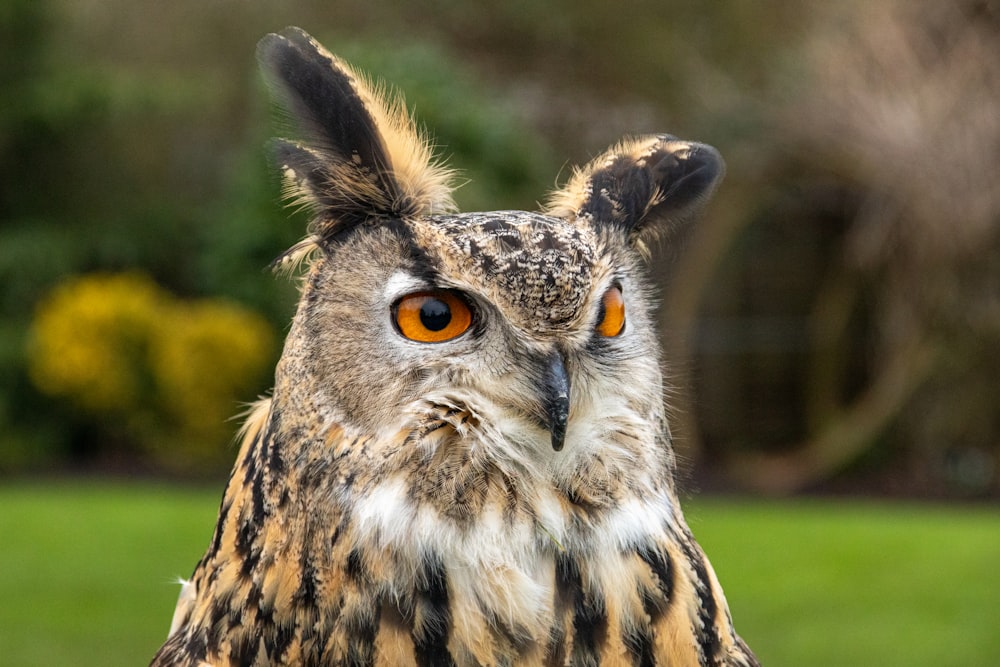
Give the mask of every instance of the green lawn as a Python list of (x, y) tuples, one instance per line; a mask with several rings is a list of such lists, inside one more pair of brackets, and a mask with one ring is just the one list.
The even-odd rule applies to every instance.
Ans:
[[(711, 557), (729, 598), (737, 627), (768, 667), (811, 665), (908, 665), (1000, 665), (1000, 511), (996, 508), (960, 508), (839, 501), (753, 501), (729, 499), (695, 499), (687, 509), (690, 524)], [(0, 665), (139, 665), (147, 663), (166, 633), (178, 588), (172, 580), (188, 574), (210, 539), (220, 489), (196, 490), (147, 485), (81, 483), (21, 484), (0, 487)]]
[(819, 665), (826, 666), (1000, 666), (1000, 508), (935, 506), (838, 500), (777, 502), (701, 499), (687, 509), (688, 522), (712, 561), (728, 597), (737, 628), (766, 666)]
[(15, 485), (0, 489), (0, 666), (122, 666), (147, 664), (166, 635), (179, 588), (175, 583), (178, 576), (188, 576), (210, 540), (221, 490), (176, 489), (158, 486), (105, 485), (95, 484)]

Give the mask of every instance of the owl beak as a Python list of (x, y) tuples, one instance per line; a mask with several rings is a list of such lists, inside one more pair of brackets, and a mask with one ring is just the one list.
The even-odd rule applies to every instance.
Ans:
[(568, 422), (570, 382), (562, 354), (558, 351), (553, 351), (545, 361), (544, 388), (545, 413), (553, 450), (559, 452), (563, 448)]

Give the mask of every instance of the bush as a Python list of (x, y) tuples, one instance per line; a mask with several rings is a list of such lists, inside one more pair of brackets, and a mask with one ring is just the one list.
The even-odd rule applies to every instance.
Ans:
[(237, 409), (237, 401), (251, 399), (253, 387), (259, 386), (274, 357), (277, 339), (269, 323), (255, 312), (222, 299), (179, 300), (140, 272), (115, 274), (91, 274), (67, 280), (40, 303), (32, 325), (27, 356), (30, 380), (44, 394), (64, 400), (102, 434), (106, 448), (122, 447), (169, 469), (184, 471), (220, 467), (232, 457), (222, 445), (235, 429), (226, 421)]

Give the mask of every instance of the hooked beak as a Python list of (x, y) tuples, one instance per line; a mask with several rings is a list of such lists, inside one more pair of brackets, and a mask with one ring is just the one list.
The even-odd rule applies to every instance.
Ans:
[(554, 451), (559, 451), (563, 448), (568, 422), (570, 382), (565, 366), (562, 354), (554, 350), (545, 361), (543, 381), (543, 406), (547, 421), (547, 425), (551, 435), (551, 443)]

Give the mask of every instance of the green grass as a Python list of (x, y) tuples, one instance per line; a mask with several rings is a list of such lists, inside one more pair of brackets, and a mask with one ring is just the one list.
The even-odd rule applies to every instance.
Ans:
[(221, 489), (197, 491), (161, 487), (93, 484), (17, 485), (0, 488), (0, 666), (146, 665), (165, 638), (179, 589), (177, 577), (188, 576), (210, 540)]
[(950, 507), (829, 500), (788, 502), (741, 501), (714, 499), (694, 502), (687, 512), (690, 525), (711, 559), (728, 597), (737, 628), (765, 665), (865, 666), (869, 665), (1000, 666), (1000, 511), (994, 507)]
[[(935, 665), (995, 665), (1000, 654), (1000, 512), (995, 508), (966, 508), (832, 501), (765, 502), (728, 499), (699, 499), (688, 504), (687, 516), (724, 585), (738, 629), (768, 667), (807, 665)], [(166, 633), (178, 589), (173, 579), (188, 575), (210, 539), (221, 489), (193, 490), (152, 485), (63, 483), (0, 485), (0, 665), (146, 665)]]

